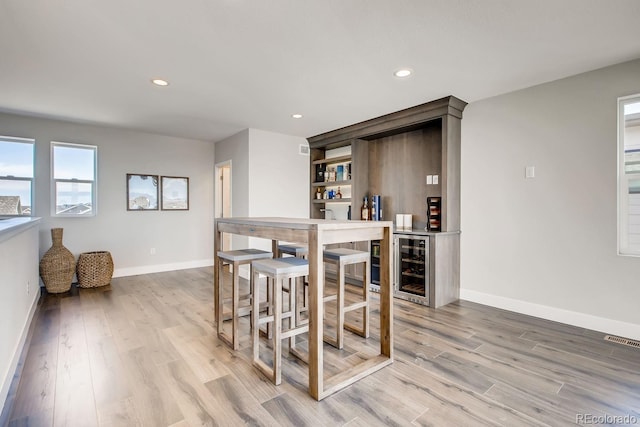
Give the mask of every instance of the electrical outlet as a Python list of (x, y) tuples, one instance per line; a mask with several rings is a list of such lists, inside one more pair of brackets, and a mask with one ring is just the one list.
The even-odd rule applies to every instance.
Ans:
[(156, 248), (150, 248), (150, 252), (149, 250), (150, 255), (155, 255), (156, 253)]
[(433, 175), (433, 184), (436, 185), (439, 183), (439, 175)]

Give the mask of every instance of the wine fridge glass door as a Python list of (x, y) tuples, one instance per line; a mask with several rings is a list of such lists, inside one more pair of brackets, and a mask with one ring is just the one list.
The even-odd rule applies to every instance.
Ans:
[(420, 303), (425, 305), (429, 305), (429, 274), (428, 267), (429, 253), (428, 236), (406, 235), (399, 234), (395, 236), (395, 261), (396, 271), (395, 296), (401, 298)]

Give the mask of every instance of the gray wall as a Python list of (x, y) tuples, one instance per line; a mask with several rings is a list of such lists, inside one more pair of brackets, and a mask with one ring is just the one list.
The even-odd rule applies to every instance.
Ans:
[[(109, 250), (114, 258), (116, 276), (211, 265), (213, 257), (213, 191), (214, 145), (210, 142), (177, 138), (105, 127), (5, 114), (0, 114), (0, 135), (34, 138), (36, 142), (36, 181), (35, 216), (42, 217), (40, 228), (40, 256), (51, 246), (50, 229), (54, 227), (64, 227), (64, 245), (76, 256), (83, 251)], [(50, 141), (80, 143), (98, 146), (98, 216), (86, 218), (62, 218), (50, 216)], [(190, 209), (186, 211), (126, 211), (126, 177), (127, 173), (152, 174), (189, 177), (190, 189)], [(156, 249), (156, 255), (149, 254), (151, 247)]]
[[(640, 297), (640, 258), (617, 256), (617, 97), (640, 93), (640, 59), (473, 103), (465, 110), (462, 125), (462, 213), (461, 282), (463, 298), (634, 338), (640, 338), (640, 310), (636, 307)], [(536, 178), (525, 179), (525, 166), (535, 166)]]
[[(231, 159), (232, 165), (232, 216), (254, 216), (309, 217), (309, 156), (299, 155), (299, 145), (308, 143), (304, 138), (255, 129), (248, 129), (215, 144), (215, 154), (216, 162), (221, 163)], [(271, 251), (271, 243), (262, 239), (253, 239), (240, 236), (233, 236), (232, 248), (254, 247)]]

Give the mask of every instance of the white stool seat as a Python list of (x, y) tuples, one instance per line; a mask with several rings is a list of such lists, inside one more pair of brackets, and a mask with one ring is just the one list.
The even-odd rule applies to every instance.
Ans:
[(252, 269), (256, 272), (282, 277), (288, 275), (303, 276), (308, 274), (309, 266), (307, 260), (300, 258), (290, 257), (288, 258), (279, 258), (259, 260), (252, 263)]
[(304, 257), (308, 255), (308, 248), (306, 245), (294, 244), (278, 244), (278, 250), (279, 254), (287, 254), (292, 255), (298, 257)]
[(351, 264), (352, 263), (364, 262), (370, 257), (369, 252), (361, 251), (345, 248), (335, 248), (333, 249), (328, 249), (323, 252), (323, 257), (325, 261), (346, 261)]
[(249, 262), (254, 260), (268, 258), (272, 258), (272, 252), (265, 251), (256, 249), (241, 249), (243, 250), (221, 251), (218, 252), (218, 257), (226, 261), (233, 262), (240, 262), (244, 261)]
[[(255, 260), (266, 259), (272, 257), (272, 253), (267, 251), (256, 249), (240, 249), (242, 250), (222, 251), (218, 251), (217, 255), (219, 260), (218, 271), (219, 283), (216, 284), (216, 290), (215, 294), (216, 304), (217, 336), (223, 341), (229, 345), (235, 350), (239, 350), (238, 324), (240, 316), (249, 314), (252, 307), (250, 303), (253, 292), (251, 286), (248, 294), (242, 296), (242, 300), (250, 301), (241, 307), (240, 302), (241, 298), (239, 294), (239, 266), (248, 264)], [(231, 293), (231, 298), (225, 298), (224, 294), (223, 273), (222, 269), (224, 264), (229, 264), (233, 266), (233, 273)], [(231, 300), (231, 314), (225, 320), (224, 310), (224, 302)], [(230, 318), (232, 325), (230, 334), (225, 333), (223, 326), (224, 322)]]

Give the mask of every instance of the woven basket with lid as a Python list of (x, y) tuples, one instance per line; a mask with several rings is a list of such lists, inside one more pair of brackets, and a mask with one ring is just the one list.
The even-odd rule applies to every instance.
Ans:
[(113, 261), (110, 252), (106, 251), (96, 251), (94, 252), (81, 253), (78, 260), (76, 273), (78, 281), (78, 286), (82, 288), (90, 288), (104, 286), (109, 284), (113, 275), (114, 267)]

